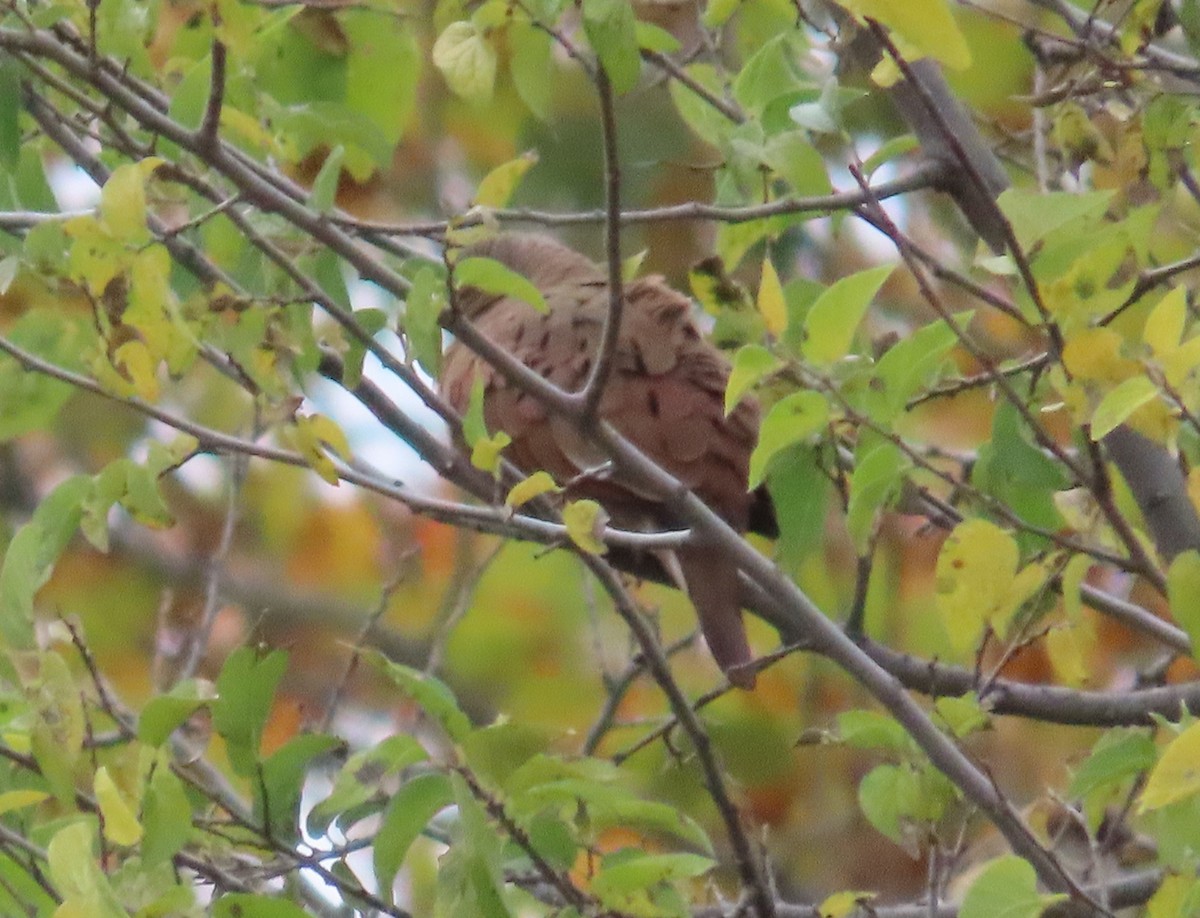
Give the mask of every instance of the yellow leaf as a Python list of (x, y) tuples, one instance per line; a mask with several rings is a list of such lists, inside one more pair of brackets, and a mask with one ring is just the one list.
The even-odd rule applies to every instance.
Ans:
[(868, 902), (876, 897), (876, 893), (861, 891), (841, 891), (828, 896), (817, 908), (821, 918), (845, 918), (856, 911), (861, 904)]
[(1173, 387), (1180, 387), (1187, 379), (1200, 365), (1200, 335), (1192, 338), (1178, 347), (1160, 356), (1159, 362), (1168, 383)]
[(1089, 669), (1083, 654), (1078, 630), (1070, 627), (1050, 629), (1045, 638), (1045, 651), (1059, 681), (1069, 687), (1079, 687), (1086, 684), (1089, 674)]
[(472, 445), (471, 461), (474, 466), (495, 475), (499, 469), (502, 451), (511, 443), (511, 436), (501, 431), (489, 436), (479, 436)]
[(163, 162), (160, 158), (152, 157), (140, 162), (124, 164), (116, 168), (109, 177), (101, 191), (99, 210), (101, 221), (114, 238), (135, 243), (148, 238), (148, 230), (146, 225), (147, 207), (145, 187), (146, 180), (152, 171)]
[(133, 811), (124, 799), (105, 766), (101, 766), (96, 772), (94, 780), (94, 791), (103, 821), (104, 836), (117, 845), (128, 846), (136, 844), (142, 838), (142, 828)]
[(1062, 576), (1062, 592), (1064, 608), (1069, 622), (1074, 623), (1079, 621), (1082, 604), (1082, 600), (1079, 592), (1086, 576), (1094, 562), (1090, 556), (1083, 554), (1078, 554), (1071, 558), (1064, 570)]
[(501, 208), (506, 206), (520, 181), (529, 169), (538, 162), (538, 154), (533, 151), (527, 151), (520, 156), (492, 169), (479, 184), (474, 200), (475, 204), (484, 207)]
[(317, 439), (344, 459), (349, 460), (351, 456), (351, 450), (345, 434), (339, 426), (329, 418), (320, 414), (314, 414), (304, 419)]
[(318, 475), (329, 484), (337, 486), (340, 481), (336, 467), (325, 451), (327, 445), (344, 457), (349, 458), (349, 448), (344, 434), (336, 424), (320, 415), (296, 417), (293, 425), (285, 430), (284, 435)]
[(563, 512), (563, 520), (570, 538), (582, 550), (590, 554), (602, 555), (607, 552), (607, 547), (600, 538), (607, 524), (609, 517), (606, 511), (594, 500), (581, 500), (568, 503)]
[(1119, 382), (1140, 372), (1141, 368), (1133, 361), (1121, 356), (1122, 339), (1119, 333), (1108, 327), (1084, 329), (1067, 339), (1063, 352), (1063, 363), (1067, 370), (1077, 379)]
[(127, 254), (123, 243), (115, 238), (94, 217), (77, 217), (63, 223), (64, 232), (72, 241), (68, 257), (68, 274), (72, 279), (85, 285), (91, 294), (96, 297), (102, 296), (107, 286), (123, 269)]
[(125, 371), (137, 396), (148, 402), (155, 402), (159, 396), (159, 385), (156, 372), (157, 364), (144, 343), (135, 339), (122, 344), (113, 354), (114, 364)]
[(517, 507), (543, 494), (559, 490), (553, 478), (546, 471), (538, 471), (517, 484), (510, 490), (505, 502), (508, 506)]
[(1161, 356), (1177, 348), (1181, 342), (1187, 316), (1187, 311), (1184, 287), (1176, 287), (1166, 294), (1152, 310), (1145, 323), (1143, 333), (1143, 341), (1156, 356)]
[(993, 524), (983, 519), (970, 519), (958, 525), (943, 546), (936, 567), (936, 603), (952, 646), (958, 653), (967, 653), (975, 647), (984, 624), (1009, 609), (1013, 598), (1019, 554), (1015, 539)]
[(968, 46), (945, 0), (845, 0), (843, 5), (859, 16), (877, 20), (907, 42), (920, 54), (931, 57), (954, 69), (965, 69), (971, 64), (971, 56)]
[(1150, 774), (1140, 800), (1139, 812), (1154, 810), (1193, 796), (1200, 791), (1200, 721), (1193, 724), (1173, 739), (1163, 752)]
[(0, 815), (14, 810), (37, 804), (49, 799), (50, 795), (42, 791), (27, 790), (16, 790), (0, 793)]
[(763, 318), (768, 331), (774, 336), (778, 336), (786, 329), (788, 316), (782, 286), (777, 273), (769, 258), (765, 258), (763, 262), (761, 278), (757, 302), (757, 307)]

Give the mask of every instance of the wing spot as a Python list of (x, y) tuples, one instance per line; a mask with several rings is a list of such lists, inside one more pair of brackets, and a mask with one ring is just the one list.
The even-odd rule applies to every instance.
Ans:
[(656, 419), (660, 418), (660, 403), (656, 392), (652, 389), (647, 392), (647, 404), (650, 415)]

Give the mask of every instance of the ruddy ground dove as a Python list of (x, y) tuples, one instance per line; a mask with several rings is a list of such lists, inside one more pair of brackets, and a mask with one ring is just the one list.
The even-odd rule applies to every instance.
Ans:
[[(599, 414), (637, 447), (683, 483), (738, 531), (746, 531), (756, 497), (747, 493), (748, 465), (759, 427), (759, 405), (743, 399), (727, 417), (722, 404), (730, 368), (724, 356), (703, 338), (691, 318), (691, 302), (655, 276), (625, 283), (623, 316), (611, 374), (599, 403)], [(462, 255), (492, 258), (530, 279), (544, 295), (549, 311), (542, 313), (525, 302), (467, 287), (458, 292), (458, 307), (486, 337), (561, 389), (575, 392), (583, 387), (595, 358), (608, 305), (607, 274), (585, 256), (541, 235), (503, 234), (468, 248)], [(584, 438), (568, 419), (556, 415), (463, 345), (455, 342), (446, 353), (441, 381), (442, 393), (458, 411), (465, 412), (475, 378), (484, 386), (484, 417), (490, 431), (504, 430), (513, 440), (504, 455), (525, 471), (546, 470), (561, 484), (571, 483), (569, 497), (597, 499), (619, 527), (642, 530), (678, 525), (652, 495), (640, 492), (616, 470), (606, 475), (587, 475), (608, 458)], [(732, 682), (747, 689), (756, 682), (739, 604), (738, 568), (721, 548), (695, 541), (676, 551), (678, 566), (711, 653)]]

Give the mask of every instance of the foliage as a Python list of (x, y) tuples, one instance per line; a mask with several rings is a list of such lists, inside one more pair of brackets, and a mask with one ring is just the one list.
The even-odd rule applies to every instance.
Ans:
[[(1156, 917), (1195, 914), (1200, 863), (1196, 644), (1200, 537), (1200, 340), (1191, 290), (1200, 192), (1194, 165), (1200, 37), (1193, 2), (953, 4), (945, 0), (847, 0), (836, 8), (767, 0), (629, 4), (620, 0), (399, 0), (389, 4), (0, 0), (0, 874), (0, 913), (64, 916), (373, 914), (662, 916), (773, 912), (803, 895), (825, 916), (951, 904), (964, 915), (1035, 915), (1066, 899), (1087, 914), (1135, 906)], [(457, 308), (464, 288), (546, 309), (545, 293), (521, 273), (463, 248), (518, 223), (555, 231), (602, 260), (613, 279), (657, 271), (691, 294), (731, 367), (724, 408), (754, 397), (764, 410), (749, 481), (771, 495), (778, 538), (737, 534), (611, 431), (590, 425), (570, 396), (513, 369)], [(469, 344), (678, 513), (673, 532), (618, 532), (605, 509), (539, 470), (510, 467), (508, 432), (489, 429), (479, 385), (460, 419), (436, 393), (447, 331)], [(661, 555), (689, 537), (714, 543), (740, 566), (761, 673), (752, 694), (719, 683)]]

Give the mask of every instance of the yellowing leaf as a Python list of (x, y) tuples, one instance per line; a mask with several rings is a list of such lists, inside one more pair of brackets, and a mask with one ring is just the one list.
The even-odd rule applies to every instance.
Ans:
[(508, 506), (518, 507), (543, 494), (559, 490), (552, 476), (544, 471), (538, 471), (517, 484), (510, 490), (505, 502)]
[(538, 162), (538, 154), (532, 150), (527, 152), (492, 169), (479, 184), (474, 200), (475, 204), (485, 207), (501, 208), (506, 206), (520, 181), (530, 168)]
[(291, 443), (304, 457), (314, 471), (326, 482), (336, 487), (339, 483), (339, 476), (335, 465), (325, 451), (328, 446), (344, 458), (349, 458), (350, 450), (345, 435), (337, 424), (322, 415), (309, 416), (298, 415), (295, 419), (293, 426), (287, 429), (286, 434)]
[(763, 261), (761, 278), (757, 301), (757, 307), (770, 334), (777, 337), (786, 329), (788, 318), (782, 285), (772, 262), (769, 257)]
[(1071, 558), (1064, 570), (1061, 579), (1062, 585), (1061, 589), (1063, 598), (1064, 607), (1068, 620), (1073, 623), (1078, 622), (1082, 606), (1082, 600), (1079, 592), (1085, 578), (1094, 562), (1090, 555), (1080, 554)]
[(1193, 796), (1200, 791), (1200, 721), (1187, 728), (1170, 742), (1151, 771), (1139, 802), (1139, 811), (1144, 812), (1157, 809)]
[(0, 794), (0, 815), (14, 810), (38, 804), (50, 798), (50, 795), (43, 791), (25, 789), (8, 791)]
[(968, 46), (945, 0), (847, 0), (843, 5), (859, 16), (875, 19), (893, 31), (921, 54), (931, 57), (954, 69), (965, 69), (971, 64), (971, 56)]
[(1187, 314), (1185, 291), (1183, 287), (1176, 287), (1166, 294), (1155, 306), (1146, 320), (1143, 332), (1143, 341), (1156, 356), (1161, 356), (1177, 348), (1181, 341), (1186, 322)]
[(1134, 412), (1157, 397), (1158, 392), (1153, 382), (1145, 376), (1135, 376), (1126, 380), (1107, 393), (1096, 407), (1091, 419), (1090, 436), (1095, 441), (1099, 441), (1131, 416)]
[(103, 224), (113, 237), (128, 242), (139, 242), (148, 237), (146, 222), (147, 209), (145, 182), (150, 173), (162, 163), (161, 159), (152, 157), (137, 163), (130, 163), (119, 166), (112, 172), (101, 191), (99, 214)]
[(563, 521), (570, 539), (581, 549), (590, 554), (601, 555), (607, 552), (607, 547), (600, 538), (608, 522), (609, 514), (594, 500), (581, 500), (568, 503), (563, 511)]
[(1019, 557), (1018, 545), (1011, 536), (989, 521), (971, 518), (958, 525), (943, 546), (936, 567), (937, 607), (952, 646), (958, 653), (967, 653), (975, 647), (984, 624), (1008, 608), (1013, 594)]
[(1195, 658), (1200, 652), (1200, 553), (1193, 549), (1183, 552), (1172, 561), (1168, 572), (1167, 589), (1172, 617), (1188, 634), (1192, 641), (1192, 652)]
[(102, 824), (105, 837), (117, 845), (128, 846), (136, 844), (142, 838), (142, 828), (130, 806), (124, 799), (105, 766), (100, 766), (96, 772), (94, 780), (94, 792), (103, 820)]
[(455, 93), (471, 102), (480, 103), (488, 101), (493, 92), (497, 63), (495, 50), (473, 23), (466, 21), (452, 22), (439, 36), (432, 50), (432, 59), (450, 87)]

